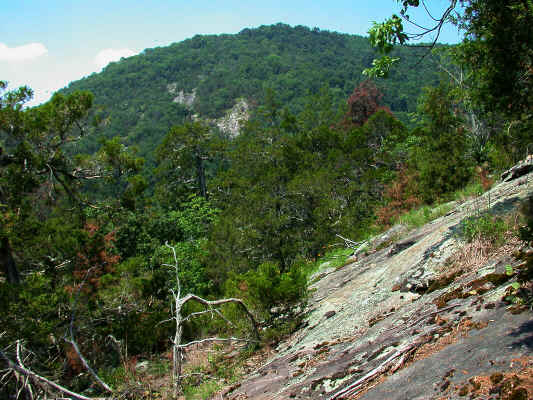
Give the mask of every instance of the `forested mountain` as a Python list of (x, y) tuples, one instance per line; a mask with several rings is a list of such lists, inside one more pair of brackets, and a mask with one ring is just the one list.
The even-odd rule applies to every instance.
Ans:
[[(94, 94), (96, 107), (101, 106), (106, 124), (100, 128), (103, 136), (108, 138), (117, 135), (127, 138), (126, 144), (137, 144), (144, 156), (148, 156), (173, 124), (182, 123), (187, 115), (196, 114), (204, 118), (219, 118), (235, 105), (238, 99), (243, 98), (252, 107), (262, 104), (266, 88), (276, 92), (276, 99), (294, 112), (302, 109), (307, 95), (317, 93), (323, 87), (331, 88), (337, 104), (343, 104), (353, 90), (364, 78), (361, 73), (363, 69), (369, 67), (376, 55), (367, 38), (299, 26), (279, 24), (245, 30), (233, 35), (200, 35), (169, 46), (143, 50), (141, 54), (109, 65), (101, 72), (72, 83), (65, 91), (88, 90)], [(416, 111), (417, 100), (423, 86), (434, 86), (439, 80), (439, 69), (433, 57), (421, 58), (427, 48), (403, 47), (394, 53), (405, 61), (388, 79), (377, 84), (384, 95), (383, 101), (395, 114)], [(94, 135), (88, 150), (95, 151), (98, 135)], [(172, 101), (181, 95), (182, 104)], [(188, 94), (191, 105), (184, 104)]]
[[(450, 211), (450, 201), (462, 201), (488, 190), (503, 171), (526, 157), (533, 129), (533, 43), (527, 41), (533, 28), (533, 8), (517, 0), (508, 8), (495, 1), (469, 0), (464, 22), (468, 39), (456, 46), (439, 48), (447, 73), (440, 75), (436, 59), (421, 48), (401, 47), (374, 64), (375, 53), (363, 37), (278, 25), (244, 30), (236, 35), (200, 36), (163, 48), (152, 49), (106, 67), (104, 71), (73, 83), (39, 107), (24, 107), (33, 95), (30, 87), (10, 88), (0, 79), (0, 366), (7, 371), (0, 386), (0, 398), (45, 399), (49, 390), (76, 398), (175, 399), (200, 387), (213, 393), (221, 385), (233, 384), (241, 378), (221, 353), (209, 357), (209, 367), (182, 366), (183, 356), (189, 345), (213, 342), (246, 344), (241, 361), (262, 346), (270, 347), (304, 323), (302, 311), (317, 267), (342, 268), (348, 254), (369, 255), (389, 246), (387, 258), (413, 245), (412, 239), (397, 242), (400, 233)], [(485, 215), (480, 209), (444, 235), (461, 235), (476, 246), (491, 237), (533, 244), (533, 200), (532, 196), (508, 222), (499, 215)], [(533, 303), (533, 259), (529, 251), (501, 274), (516, 281), (504, 300), (529, 308)], [(248, 115), (237, 135), (222, 135), (215, 122), (236, 104)], [(405, 38), (398, 15), (389, 24), (379, 28), (387, 51)], [(372, 82), (360, 73), (367, 67), (391, 66), (396, 58), (403, 59), (386, 81)], [(373, 295), (382, 296), (377, 289), (392, 286), (379, 271), (379, 278), (367, 282)], [(381, 242), (370, 248), (368, 239), (393, 227)], [(458, 276), (452, 270), (434, 283), (447, 285)], [(433, 246), (423, 253), (424, 261), (439, 258)], [(500, 55), (513, 66), (510, 80)], [(418, 269), (418, 255), (404, 262)], [(336, 288), (350, 294), (345, 280)], [(369, 311), (381, 316), (390, 306)], [(418, 1), (405, 0), (404, 7), (420, 5)], [(412, 111), (412, 124), (401, 120)], [(421, 291), (432, 290), (428, 279)], [(373, 262), (363, 268), (380, 270)], [(531, 169), (531, 157), (522, 166)], [(365, 296), (363, 307), (371, 307)]]

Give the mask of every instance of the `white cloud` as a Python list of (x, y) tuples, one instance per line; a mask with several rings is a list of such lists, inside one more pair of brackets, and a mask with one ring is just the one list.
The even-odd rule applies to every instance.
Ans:
[(124, 57), (124, 58), (132, 56), (138, 54), (138, 52), (126, 48), (122, 49), (116, 49), (108, 48), (110, 49), (105, 49), (99, 52), (95, 57), (94, 62), (99, 69), (103, 68), (109, 63), (113, 61), (117, 61)]
[(0, 43), (0, 61), (20, 61), (33, 59), (41, 56), (47, 53), (48, 51), (45, 46), (41, 43), (30, 43), (25, 45), (14, 47), (8, 47), (5, 43)]

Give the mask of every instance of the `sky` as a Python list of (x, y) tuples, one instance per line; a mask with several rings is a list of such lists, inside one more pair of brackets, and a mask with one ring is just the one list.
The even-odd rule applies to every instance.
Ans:
[[(197, 34), (237, 33), (243, 29), (282, 22), (293, 26), (300, 25), (344, 33), (366, 35), (373, 21), (381, 22), (394, 13), (399, 13), (398, 0), (347, 1), (343, 0), (295, 0), (255, 2), (236, 0), (187, 0), (153, 0), (149, 2), (133, 0), (20, 0), (14, 1), (0, 0), (0, 79), (8, 82), (10, 90), (25, 84), (34, 89), (34, 98), (28, 105), (36, 105), (49, 99), (53, 92), (66, 86), (70, 82), (99, 71), (111, 61), (135, 55), (147, 48), (163, 46), (189, 38)], [(441, 34), (439, 42), (456, 43), (461, 39), (456, 29), (450, 26)], [(438, 14), (449, 4), (449, 0), (430, 0), (431, 12)], [(429, 23), (423, 9), (412, 15), (412, 20)]]

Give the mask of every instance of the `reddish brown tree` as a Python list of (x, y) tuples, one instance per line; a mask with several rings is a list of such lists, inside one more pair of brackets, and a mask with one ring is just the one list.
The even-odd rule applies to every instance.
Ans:
[(380, 103), (383, 95), (371, 80), (366, 80), (359, 84), (354, 90), (352, 94), (348, 99), (348, 110), (344, 117), (342, 125), (346, 128), (358, 127), (363, 125), (374, 113), (380, 110), (384, 110), (390, 113), (389, 107), (381, 106)]
[(386, 204), (376, 209), (377, 222), (379, 226), (389, 226), (394, 223), (395, 218), (422, 204), (421, 200), (418, 193), (417, 182), (418, 177), (416, 172), (410, 171), (405, 165), (401, 165), (396, 177), (394, 181), (390, 182), (385, 188), (383, 194), (383, 198)]

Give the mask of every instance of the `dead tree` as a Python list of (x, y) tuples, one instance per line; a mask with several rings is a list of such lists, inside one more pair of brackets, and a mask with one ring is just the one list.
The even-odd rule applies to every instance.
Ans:
[[(21, 343), (19, 339), (16, 343), (16, 362), (12, 361), (3, 350), (0, 350), (0, 360), (4, 361), (8, 373), (12, 373), (20, 384), (19, 395), (23, 390), (26, 394), (26, 398), (32, 399), (40, 397), (37, 396), (37, 390), (40, 390), (49, 393), (51, 389), (57, 391), (67, 396), (71, 399), (80, 400), (108, 400), (111, 398), (91, 398), (72, 391), (36, 373), (24, 365), (21, 355)], [(4, 374), (3, 378), (7, 376)]]
[[(24, 366), (21, 356), (21, 341), (17, 339), (16, 346), (16, 362), (14, 362), (8, 357), (4, 351), (0, 350), (0, 357), (6, 365), (9, 372), (13, 372), (16, 378), (21, 384), (21, 389), (27, 393), (30, 400), (34, 398), (34, 393), (33, 385), (48, 393), (50, 388), (63, 393), (76, 400), (102, 400), (108, 398), (91, 398), (74, 392), (36, 373)], [(78, 289), (73, 307), (69, 328), (69, 338), (65, 338), (65, 342), (69, 343), (78, 356), (82, 364), (98, 385), (107, 393), (112, 394), (114, 390), (106, 384), (91, 367), (81, 352), (75, 338), (74, 332), (75, 330), (74, 324), (77, 305), (82, 288), (94, 267), (88, 270), (85, 277), (78, 287)]]
[(80, 294), (83, 286), (94, 268), (95, 267), (91, 267), (87, 272), (84, 279), (80, 284), (77, 291), (76, 296), (71, 315), (71, 318), (69, 326), (69, 338), (65, 338), (65, 341), (70, 344), (85, 368), (95, 381), (104, 391), (109, 393), (113, 393), (113, 389), (103, 381), (91, 367), (88, 362), (82, 354), (75, 340), (75, 334), (74, 336), (75, 328), (74, 324), (75, 320), (75, 315)]
[[(166, 266), (173, 268), (175, 273), (176, 287), (171, 289), (172, 299), (171, 307), (173, 310), (173, 317), (166, 321), (174, 321), (175, 325), (174, 339), (171, 339), (172, 345), (173, 365), (172, 374), (174, 390), (174, 396), (176, 397), (181, 388), (182, 372), (182, 368), (183, 350), (192, 345), (200, 343), (211, 342), (260, 341), (258, 326), (253, 316), (241, 299), (233, 298), (228, 298), (210, 301), (193, 294), (187, 294), (181, 298), (181, 285), (179, 277), (179, 267), (175, 248), (167, 243), (165, 244), (172, 251), (174, 264), (163, 264)], [(206, 314), (217, 315), (224, 319), (227, 323), (231, 324), (216, 307), (220, 306), (229, 303), (235, 303), (241, 308), (251, 322), (255, 339), (253, 340), (233, 337), (227, 338), (211, 337), (194, 341), (184, 344), (181, 343), (183, 330), (183, 323), (192, 318), (197, 316)], [(206, 310), (198, 312), (192, 313), (185, 317), (182, 316), (182, 310), (185, 304), (190, 301), (194, 301), (205, 306)]]

